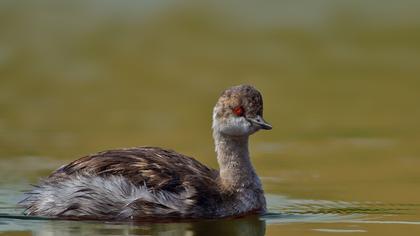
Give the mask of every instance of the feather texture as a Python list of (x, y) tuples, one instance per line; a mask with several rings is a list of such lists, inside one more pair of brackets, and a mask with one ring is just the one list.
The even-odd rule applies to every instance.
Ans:
[[(249, 136), (261, 129), (272, 129), (262, 118), (263, 108), (262, 95), (250, 85), (239, 85), (231, 88), (222, 93), (213, 111), (213, 134), (220, 171), (209, 168), (192, 158), (173, 151), (155, 147), (138, 147), (105, 151), (80, 158), (56, 170), (31, 191), (26, 193), (27, 197), (19, 204), (26, 209), (24, 214), (60, 217), (99, 219), (112, 219), (116, 220), (154, 218), (215, 218), (253, 213), (261, 213), (265, 211), (266, 205), (261, 183), (252, 165), (248, 149)], [(240, 114), (236, 114), (233, 110), (239, 106), (242, 110)]]
[(194, 159), (169, 150), (153, 147), (138, 147), (125, 149), (106, 151), (81, 158), (55, 171), (39, 185), (27, 194), (27, 198), (20, 204), (26, 208), (25, 213), (29, 215), (62, 216), (70, 216), (104, 218), (114, 217), (118, 219), (154, 217), (198, 217), (205, 215), (214, 214), (216, 208), (226, 196), (221, 195), (217, 180), (218, 172), (203, 165)]

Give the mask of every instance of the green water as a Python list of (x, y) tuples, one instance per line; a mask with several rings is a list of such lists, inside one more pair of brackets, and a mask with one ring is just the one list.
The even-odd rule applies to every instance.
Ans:
[[(413, 1), (276, 1), (261, 3), (237, 1), (230, 2), (108, 1), (20, 1), (0, 1), (0, 235), (284, 235), (398, 235), (417, 235), (420, 231), (420, 53), (420, 3)], [(266, 190), (269, 212), (266, 216), (209, 221), (141, 223), (63, 221), (24, 216), (16, 204), (22, 197), (21, 192), (58, 167), (85, 154), (113, 148), (146, 145), (167, 147), (189, 155), (210, 166), (217, 167), (210, 131), (212, 108), (221, 91), (230, 85), (252, 83), (264, 93), (265, 119), (275, 126), (273, 130), (253, 135), (251, 142), (252, 160)]]

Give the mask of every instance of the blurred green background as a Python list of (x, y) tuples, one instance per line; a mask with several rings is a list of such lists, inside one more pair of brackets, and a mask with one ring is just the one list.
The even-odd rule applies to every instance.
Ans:
[(406, 203), (419, 202), (420, 164), (420, 1), (337, 1), (333, 0), (311, 1), (228, 1), (97, 1), (0, 1), (0, 163), (2, 180), (9, 183), (15, 181), (32, 182), (66, 162), (86, 154), (112, 148), (148, 145), (167, 147), (192, 156), (213, 167), (217, 167), (210, 130), (212, 108), (221, 92), (229, 86), (246, 83), (255, 85), (264, 95), (265, 117), (275, 128), (269, 132), (261, 132), (252, 137), (251, 150), (256, 168), (261, 176), (267, 192), (301, 198), (363, 201), (367, 200)]

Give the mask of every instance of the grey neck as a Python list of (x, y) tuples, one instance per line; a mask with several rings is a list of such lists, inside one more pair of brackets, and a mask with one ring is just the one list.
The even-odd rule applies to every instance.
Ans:
[(248, 136), (229, 136), (219, 132), (214, 131), (213, 135), (214, 139), (218, 162), (220, 169), (220, 174), (221, 182), (223, 187), (231, 190), (245, 188), (256, 187), (261, 189), (261, 185), (250, 160), (248, 148)]

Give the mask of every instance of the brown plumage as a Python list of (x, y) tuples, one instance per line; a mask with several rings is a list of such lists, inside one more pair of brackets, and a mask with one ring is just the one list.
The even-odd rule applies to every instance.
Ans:
[(190, 157), (168, 150), (156, 147), (135, 147), (123, 149), (106, 151), (80, 158), (57, 170), (52, 173), (49, 178), (56, 179), (65, 178), (69, 176), (77, 174), (82, 175), (94, 175), (104, 177), (111, 175), (116, 175), (124, 177), (130, 180), (135, 185), (145, 184), (150, 190), (157, 191), (168, 191), (178, 193), (184, 189), (183, 185), (188, 184), (196, 175), (201, 177), (190, 184), (201, 184), (206, 185), (212, 183), (217, 175), (217, 171), (209, 168)]
[[(109, 219), (121, 220), (128, 219), (161, 218), (179, 217), (184, 218), (211, 218), (245, 214), (265, 211), (265, 201), (261, 184), (250, 162), (248, 150), (248, 136), (260, 129), (272, 129), (262, 118), (262, 98), (259, 92), (251, 86), (241, 86), (231, 87), (223, 93), (215, 107), (213, 117), (214, 138), (221, 172), (209, 168), (192, 158), (173, 151), (155, 147), (138, 147), (106, 151), (83, 157), (68, 164), (55, 171), (32, 190), (20, 204), (26, 208), (25, 214), (70, 218)], [(244, 114), (231, 111), (239, 107), (244, 110)]]

